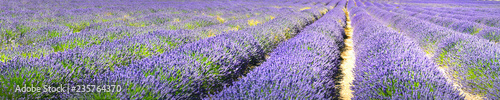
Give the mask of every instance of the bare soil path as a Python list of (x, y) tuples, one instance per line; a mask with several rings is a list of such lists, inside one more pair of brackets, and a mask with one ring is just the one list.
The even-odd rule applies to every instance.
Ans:
[(343, 9), (346, 15), (346, 25), (344, 29), (347, 38), (344, 39), (344, 42), (345, 46), (341, 55), (342, 59), (343, 59), (341, 63), (340, 68), (342, 71), (343, 76), (341, 81), (340, 84), (340, 99), (347, 100), (351, 100), (351, 99), (353, 96), (353, 92), (350, 88), (352, 85), (353, 80), (354, 82), (354, 76), (353, 69), (355, 66), (355, 53), (353, 49), (354, 44), (352, 38), (353, 32), (353, 28), (352, 28), (348, 10), (346, 9), (348, 8), (345, 8)]

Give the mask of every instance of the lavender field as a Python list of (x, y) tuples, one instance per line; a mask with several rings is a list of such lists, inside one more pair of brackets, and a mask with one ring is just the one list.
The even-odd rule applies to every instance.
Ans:
[(81, 99), (200, 100), (316, 100), (321, 99), (352, 100), (500, 100), (500, 1), (450, 0), (42, 0), (0, 0), (0, 100), (9, 99)]

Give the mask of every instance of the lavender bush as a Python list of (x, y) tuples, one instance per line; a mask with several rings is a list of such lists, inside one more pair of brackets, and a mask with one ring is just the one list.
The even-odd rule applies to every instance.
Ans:
[[(439, 17), (428, 15), (411, 12), (408, 12), (394, 7), (390, 7), (388, 8), (382, 8), (389, 11), (391, 11), (396, 12), (407, 15), (411, 15), (417, 18), (431, 22), (441, 26), (449, 28), (462, 33), (469, 34), (481, 37), (485, 37), (484, 38), (494, 42), (499, 42), (500, 40), (500, 35), (496, 33), (500, 33), (500, 29), (487, 26), (467, 21), (463, 21), (455, 19), (443, 17)], [(437, 13), (438, 16), (441, 13)]]
[(260, 66), (251, 71), (244, 77), (235, 82), (232, 83), (232, 86), (226, 88), (219, 93), (214, 95), (211, 95), (205, 99), (275, 99), (330, 99), (337, 98), (338, 94), (336, 92), (334, 77), (338, 74), (337, 66), (339, 66), (340, 52), (339, 50), (343, 43), (343, 39), (341, 31), (342, 28), (339, 23), (331, 23), (331, 21), (335, 21), (338, 19), (342, 19), (339, 15), (344, 4), (338, 4), (335, 8), (320, 19), (314, 23), (308, 26), (300, 33), (296, 36), (279, 45), (270, 55), (270, 58)]
[(434, 61), (447, 70), (445, 71), (453, 76), (453, 80), (462, 86), (464, 90), (477, 95), (492, 99), (498, 98), (498, 93), (496, 92), (499, 88), (495, 86), (498, 81), (497, 74), (492, 72), (498, 71), (498, 58), (496, 55), (500, 54), (498, 50), (499, 46), (487, 40), (477, 37), (469, 35), (458, 33), (445, 28), (422, 21), (415, 18), (407, 17), (408, 16), (385, 11), (381, 9), (372, 7), (367, 7), (368, 11), (388, 23), (395, 25), (395, 27), (406, 33), (412, 32), (421, 33), (419, 34), (406, 34), (418, 41), (421, 48), (423, 48), (427, 55), (431, 55)]
[(353, 99), (464, 99), (460, 96), (458, 91), (453, 89), (451, 82), (447, 82), (443, 74), (438, 71), (437, 66), (432, 60), (426, 57), (424, 52), (420, 49), (419, 49), (417, 44), (413, 42), (408, 38), (383, 25), (366, 13), (363, 9), (355, 7), (350, 11), (357, 15), (353, 17), (354, 33), (354, 38), (356, 57), (356, 67), (354, 68), (355, 78), (353, 89), (355, 96)]

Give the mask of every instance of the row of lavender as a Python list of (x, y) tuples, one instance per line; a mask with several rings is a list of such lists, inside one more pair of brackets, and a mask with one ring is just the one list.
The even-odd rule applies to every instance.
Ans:
[[(20, 34), (17, 29), (10, 32), (25, 39), (17, 39), (17, 43), (26, 44), (29, 45), (19, 45), (21, 46), (12, 45), (12, 49), (7, 47), (1, 50), (1, 58), (3, 62), (18, 56), (25, 58), (30, 57), (38, 57), (49, 54), (53, 52), (57, 52), (78, 47), (84, 48), (98, 44), (102, 42), (112, 41), (126, 37), (141, 35), (149, 31), (161, 29), (160, 26), (171, 26), (169, 25), (184, 27), (193, 27), (191, 29), (198, 29), (194, 32), (200, 33), (199, 37), (207, 37), (215, 35), (223, 31), (237, 30), (251, 26), (255, 24), (266, 22), (277, 16), (275, 13), (281, 11), (276, 8), (270, 7), (261, 7), (250, 4), (249, 8), (244, 8), (229, 10), (224, 10), (227, 8), (237, 8), (232, 6), (223, 6), (217, 10), (211, 10), (207, 11), (203, 9), (199, 10), (194, 9), (188, 11), (196, 13), (176, 14), (166, 14), (169, 16), (159, 12), (151, 14), (135, 14), (138, 15), (148, 15), (145, 17), (139, 19), (143, 21), (154, 21), (160, 19), (163, 24), (157, 23), (159, 27), (141, 27), (119, 26), (114, 25), (124, 22), (120, 20), (116, 21), (94, 23), (82, 28), (88, 29), (90, 30), (76, 33), (58, 31), (51, 28), (45, 28), (30, 30), (25, 30), (28, 31)], [(198, 10), (199, 13), (216, 14), (223, 14), (223, 17), (213, 17), (206, 15), (200, 15), (190, 18), (187, 16), (196, 15)], [(15, 24), (11, 27), (26, 26), (21, 23)], [(95, 29), (94, 27), (111, 26), (107, 28), (101, 29)], [(12, 39), (6, 39), (13, 36), (7, 35), (4, 40), (8, 42)], [(53, 25), (57, 26), (57, 23), (50, 23), (41, 25)], [(170, 30), (176, 30), (179, 28), (166, 28)], [(248, 21), (256, 21), (252, 24), (248, 24)], [(6, 26), (1, 28), (9, 29), (8, 25)], [(77, 18), (74, 20), (84, 20), (81, 18)], [(124, 12), (133, 12), (134, 10), (127, 11)], [(43, 39), (41, 40), (31, 40), (33, 39)], [(211, 26), (208, 28), (203, 28), (203, 27)], [(167, 12), (172, 11), (167, 9)], [(178, 19), (180, 18), (186, 18), (184, 19)], [(28, 27), (32, 27), (30, 24)], [(251, 8), (255, 10), (250, 10)]]
[[(162, 10), (166, 10), (167, 14), (172, 13), (170, 11), (177, 11), (177, 9), (165, 8), (167, 9), (161, 9), (163, 7), (158, 7), (159, 9), (154, 9), (150, 8), (145, 10), (160, 10), (153, 14), (146, 13), (142, 14), (150, 14), (141, 20), (147, 21), (159, 18), (163, 20), (175, 20), (164, 22), (168, 24), (159, 24), (162, 26), (167, 26), (171, 24), (182, 23), (187, 23), (186, 25), (197, 22), (217, 23), (221, 25), (207, 25), (211, 27), (202, 28), (188, 33), (197, 33), (197, 38), (192, 39), (205, 38), (219, 34), (223, 31), (239, 30), (256, 24), (260, 24), (272, 19), (276, 16), (280, 16), (275, 13), (284, 11), (271, 7), (263, 7), (259, 8), (255, 4), (261, 4), (257, 2), (253, 5), (249, 5), (253, 3), (245, 3), (233, 2), (234, 4), (227, 7), (222, 6), (214, 9), (223, 9), (221, 10), (212, 10), (206, 11), (203, 9), (195, 8), (188, 9), (185, 7), (178, 7), (184, 9), (179, 9), (188, 14), (169, 16), (165, 17), (164, 14), (159, 14)], [(36, 31), (42, 34), (55, 38), (37, 42), (32, 44), (14, 48), (4, 48), (8, 50), (1, 50), (0, 57), (3, 62), (15, 58), (29, 58), (33, 57), (36, 58), (53, 53), (75, 48), (77, 47), (84, 48), (89, 47), (110, 41), (112, 42), (123, 38), (136, 36), (145, 37), (140, 35), (148, 32), (143, 31), (151, 30), (151, 29), (123, 27), (114, 27), (100, 30), (92, 30), (95, 32), (82, 32), (65, 36), (66, 33), (61, 33), (57, 31), (50, 30), (42, 31)], [(184, 18), (197, 13), (195, 11), (200, 11), (200, 13), (207, 13), (221, 14), (222, 17), (213, 18), (201, 17), (195, 17), (185, 21), (176, 21), (177, 17)], [(90, 4), (85, 4), (84, 7), (101, 7), (101, 4), (94, 5)], [(94, 29), (88, 27), (99, 26), (103, 23), (95, 23), (85, 28)], [(119, 12), (129, 12), (126, 8), (120, 7)], [(93, 9), (89, 8), (87, 12), (103, 10), (98, 8)], [(276, 7), (283, 7), (286, 5), (280, 4), (272, 4)], [(132, 5), (136, 3), (126, 4), (117, 4), (109, 3), (114, 5)], [(15, 6), (9, 5), (7, 8), (12, 6), (13, 8), (8, 9), (22, 9)], [(247, 5), (247, 8), (235, 7), (239, 5)], [(239, 19), (238, 15), (247, 16), (243, 19)], [(106, 24), (115, 24), (118, 22), (106, 22)], [(165, 6), (165, 2), (161, 2), (159, 6)], [(299, 5), (293, 5), (298, 11)], [(236, 14), (237, 20), (230, 20), (235, 18), (235, 16), (231, 16)], [(37, 33), (29, 33), (28, 31), (27, 35), (32, 35)], [(139, 12), (140, 12), (143, 6), (139, 6)], [(118, 13), (111, 10), (110, 13)], [(167, 7), (170, 2), (166, 2)], [(223, 3), (214, 3), (219, 5)], [(23, 7), (27, 5), (19, 5)], [(130, 6), (134, 8), (138, 6)], [(249, 22), (253, 20), (253, 24)], [(30, 37), (25, 35), (22, 37)], [(30, 13), (25, 15), (30, 16)], [(46, 37), (42, 36), (43, 40)], [(187, 4), (180, 4), (184, 6)], [(232, 12), (239, 12), (234, 14)], [(198, 2), (193, 4), (199, 4)], [(179, 4), (178, 4), (174, 6), (179, 6)], [(212, 9), (209, 6), (208, 9)], [(196, 13), (188, 13), (190, 12), (194, 12)], [(141, 15), (140, 13), (135, 15)], [(81, 18), (75, 18), (81, 20)], [(166, 42), (172, 42), (171, 40)], [(9, 11), (6, 12), (8, 15)], [(267, 6), (272, 6), (268, 4)], [(153, 18), (148, 18), (152, 16)], [(30, 9), (32, 8), (26, 7)]]
[[(134, 49), (134, 46), (143, 46), (145, 51), (150, 50), (161, 53), (166, 50), (162, 50), (158, 51), (157, 49), (164, 49), (168, 50), (168, 47), (175, 47), (182, 44), (205, 38), (219, 34), (228, 27), (222, 27), (227, 24), (223, 24), (221, 25), (216, 25), (204, 27), (194, 30), (174, 30), (180, 33), (173, 32), (169, 35), (160, 35), (166, 32), (155, 32), (139, 35), (141, 34), (127, 34), (127, 36), (122, 36), (125, 34), (119, 33), (100, 32), (93, 35), (87, 34), (83, 33), (60, 37), (61, 38), (55, 38), (49, 41), (40, 44), (36, 46), (28, 46), (20, 47), (16, 49), (1, 51), (6, 55), (2, 56), (9, 59), (16, 58), (37, 58), (41, 56), (73, 49), (74, 48), (84, 48), (88, 51), (101, 51), (101, 49), (95, 49), (104, 46), (108, 49), (116, 48), (115, 45), (123, 45), (124, 48), (120, 49)], [(225, 23), (230, 23), (238, 26), (238, 29), (243, 29), (254, 26), (253, 25), (247, 24), (246, 20), (255, 19), (257, 20), (261, 18), (264, 20), (265, 16), (257, 16), (245, 19), (232, 21), (228, 21)], [(283, 12), (290, 12), (293, 10), (285, 10), (271, 9), (267, 12), (274, 13), (273, 16), (283, 16)], [(265, 23), (269, 20), (265, 20), (257, 24)], [(169, 36), (171, 35), (177, 35), (175, 36)], [(122, 42), (127, 41), (129, 42)]]
[[(183, 45), (188, 40), (183, 37), (182, 30), (178, 31), (154, 32), (148, 36), (127, 38), (113, 43), (103, 43), (90, 49), (72, 49), (62, 52), (51, 54), (45, 57), (32, 59), (17, 58), (6, 63), (2, 64), (2, 84), (4, 96), (8, 98), (27, 97), (59, 98), (90, 97), (98, 98), (103, 97), (109, 98), (113, 96), (117, 97), (132, 98), (145, 98), (149, 97), (162, 98), (200, 98), (201, 95), (215, 91), (224, 83), (228, 83), (232, 77), (238, 76), (246, 65), (253, 63), (263, 58), (263, 54), (265, 50), (269, 51), (281, 41), (292, 36), (295, 32), (321, 14), (325, 9), (315, 7), (311, 9), (305, 9), (300, 12), (296, 12), (292, 9), (282, 9), (281, 11), (287, 15), (297, 15), (288, 17), (280, 16), (267, 23), (255, 25), (255, 27), (236, 32), (231, 32), (206, 39)], [(125, 86), (131, 86), (127, 90), (117, 93), (77, 94), (69, 93), (9, 93), (8, 91), (13, 90), (15, 85), (24, 84), (32, 84), (36, 86), (47, 85), (54, 85), (63, 84), (72, 86), (85, 83), (102, 84), (117, 84)], [(130, 40), (141, 41), (145, 44), (154, 44), (147, 38), (157, 37), (159, 36), (170, 38), (180, 43), (168, 44), (169, 45), (179, 45), (177, 49), (168, 50), (170, 47), (159, 47), (154, 49), (167, 49), (159, 56), (151, 56), (151, 52), (157, 51), (143, 50), (141, 46), (127, 45), (126, 40)], [(131, 56), (121, 52), (137, 52), (138, 55), (150, 55), (151, 57), (142, 60), (136, 55)], [(98, 61), (105, 60), (117, 61), (114, 63), (133, 62), (129, 64), (119, 64), (108, 67), (103, 67), (103, 64), (109, 64), (109, 61)], [(111, 56), (101, 56), (102, 53), (111, 53)], [(130, 46), (135, 49), (130, 50), (124, 49)], [(165, 87), (159, 89), (157, 86)], [(122, 55), (112, 55), (116, 53)], [(125, 45), (115, 43), (124, 43)], [(162, 41), (160, 37), (158, 41)]]
[(354, 99), (438, 99), (464, 99), (460, 96), (458, 91), (452, 88), (452, 83), (446, 81), (446, 78), (442, 75), (437, 68), (438, 66), (432, 62), (429, 58), (425, 57), (425, 53), (419, 49), (417, 44), (410, 39), (399, 33), (383, 25), (373, 18), (361, 8), (353, 7), (351, 13), (356, 14), (353, 18), (354, 32), (354, 48), (356, 55), (356, 66), (354, 69), (355, 79), (353, 83)]
[[(196, 42), (185, 46), (171, 52), (168, 52), (157, 57), (148, 58), (133, 64), (127, 67), (123, 67), (112, 73), (106, 74), (100, 79), (110, 79), (105, 81), (117, 82), (124, 84), (130, 82), (138, 85), (133, 85), (133, 88), (141, 88), (136, 92), (127, 92), (117, 97), (138, 98), (146, 98), (175, 99), (184, 98), (197, 99), (207, 94), (215, 92), (221, 89), (229, 83), (236, 77), (241, 76), (248, 66), (263, 59), (265, 51), (270, 50), (282, 40), (290, 37), (285, 35), (293, 35), (293, 33), (283, 32), (269, 32), (269, 30), (278, 29), (287, 29), (298, 30), (307, 23), (311, 21), (309, 15), (295, 14), (290, 15), (297, 15), (293, 19), (283, 18), (276, 18), (277, 21), (261, 27), (253, 29), (239, 31), (238, 33), (232, 33), (221, 35)], [(132, 80), (140, 80), (146, 82), (139, 82), (128, 80), (123, 80), (123, 78), (132, 78)], [(131, 96), (127, 95), (136, 95), (139, 97)], [(316, 16), (320, 12), (313, 14)], [(145, 94), (153, 94), (151, 95), (143, 95)], [(278, 35), (278, 40), (275, 39)]]
[[(424, 7), (423, 9), (427, 10), (428, 11), (435, 11), (437, 12), (450, 14), (458, 16), (465, 16), (471, 18), (486, 18), (490, 17), (491, 18), (498, 17), (496, 16), (491, 16), (494, 15), (500, 15), (500, 13), (499, 8), (480, 7), (441, 7)], [(411, 6), (409, 5), (404, 5), (407, 6)], [(490, 19), (493, 20), (495, 19)]]
[[(468, 8), (464, 9), (456, 8), (452, 9), (448, 8), (438, 8), (434, 7), (424, 8), (421, 9), (417, 7), (407, 6), (409, 7), (402, 8), (409, 11), (425, 11), (424, 14), (432, 14), (437, 16), (453, 18), (461, 20), (465, 20), (482, 24), (489, 26), (494, 27), (500, 28), (500, 24), (497, 23), (500, 21), (498, 15), (500, 15), (500, 12), (497, 11), (500, 10), (500, 8), (484, 8), (480, 9)], [(483, 11), (483, 10), (487, 10), (488, 11)], [(466, 10), (468, 11), (463, 11)]]
[(337, 68), (340, 64), (340, 50), (343, 46), (343, 40), (342, 25), (345, 20), (342, 10), (346, 2), (343, 0), (338, 2), (335, 8), (331, 10), (319, 20), (305, 28), (295, 37), (281, 44), (274, 50), (270, 54), (270, 58), (260, 66), (252, 70), (245, 76), (241, 78), (230, 86), (218, 93), (205, 98), (204, 99), (284, 99), (331, 99), (338, 98), (338, 88), (335, 87), (335, 78), (339, 73)]
[(498, 78), (498, 74), (500, 63), (499, 64), (500, 57), (497, 56), (500, 54), (500, 46), (487, 40), (466, 34), (458, 33), (447, 28), (430, 23), (408, 15), (398, 14), (393, 12), (389, 12), (373, 6), (367, 6), (365, 9), (372, 15), (386, 23), (402, 31), (407, 36), (413, 38), (413, 40), (417, 41), (420, 46), (438, 65), (446, 70), (446, 73), (450, 75), (452, 79), (462, 87), (462, 89), (470, 93), (491, 99), (499, 98), (500, 82), (500, 78)]
[[(429, 2), (424, 5), (412, 3), (401, 3), (391, 2), (378, 2), (373, 3), (378, 6), (395, 7), (397, 8), (402, 7), (401, 9), (414, 12), (419, 13), (438, 16), (443, 17), (447, 17), (456, 19), (469, 21), (475, 23), (482, 24), (493, 27), (499, 28), (500, 17), (498, 17), (500, 9), (499, 7), (500, 3), (496, 2), (488, 3), (483, 1), (477, 3), (485, 3), (487, 4), (480, 4), (474, 5), (474, 3), (465, 3), (461, 4), (460, 2), (451, 2), (441, 3)], [(366, 3), (366, 0), (361, 1)], [(489, 3), (491, 7), (487, 5)]]
[[(491, 41), (495, 42), (499, 42), (500, 40), (500, 29), (496, 27), (492, 27), (481, 24), (475, 23), (473, 23), (477, 21), (469, 21), (462, 19), (457, 19), (444, 17), (434, 16), (437, 15), (444, 15), (440, 13), (434, 14), (430, 14), (427, 12), (411, 12), (403, 10), (408, 7), (403, 7), (401, 8), (391, 5), (389, 5), (384, 7), (380, 4), (376, 3), (374, 4), (388, 11), (391, 11), (407, 15), (410, 15), (419, 18), (423, 20), (426, 20), (444, 27), (446, 27), (454, 30), (460, 32), (477, 36), (482, 37)], [(488, 21), (484, 21), (482, 22), (491, 23), (498, 23), (499, 20), (500, 22), (500, 17), (496, 18), (483, 18), (485, 17), (478, 19), (475, 20), (481, 21), (481, 19), (486, 20)], [(490, 19), (492, 20), (487, 20)]]
[[(2, 9), (1, 18), (3, 22), (2, 31), (8, 33), (5, 37), (7, 41), (3, 42), (14, 42), (14, 45), (28, 45), (54, 37), (63, 36), (73, 33), (76, 33), (82, 31), (91, 31), (93, 30), (98, 31), (104, 28), (123, 26), (127, 28), (134, 28), (133, 25), (125, 25), (128, 24), (135, 24), (134, 21), (145, 19), (143, 16), (152, 16), (165, 13), (179, 12), (183, 11), (186, 13), (180, 14), (172, 14), (169, 16), (164, 17), (163, 21), (159, 21), (160, 23), (169, 22), (166, 20), (186, 20), (184, 19), (175, 19), (175, 17), (186, 18), (185, 16), (196, 14), (197, 13), (189, 13), (197, 10), (196, 9), (190, 10), (166, 8), (168, 9), (158, 9), (144, 8), (149, 6), (130, 6), (138, 3), (113, 4), (108, 2), (104, 4), (114, 5), (112, 6), (107, 6), (103, 8), (100, 4), (93, 5), (63, 2), (57, 3), (45, 3), (37, 4), (37, 6), (33, 6), (28, 2), (27, 4), (21, 3), (17, 3), (20, 1), (11, 1)], [(166, 10), (161, 12), (151, 12), (148, 10)], [(198, 6), (199, 7), (208, 7), (203, 5)], [(206, 12), (202, 9), (197, 11)], [(207, 12), (208, 13), (217, 13), (215, 12)], [(164, 4), (162, 6), (170, 6)], [(146, 19), (151, 21), (154, 19)], [(142, 22), (146, 24), (150, 22)], [(135, 9), (131, 7), (137, 7)]]
[[(39, 44), (35, 46), (25, 46), (10, 50), (2, 50), (2, 56), (3, 61), (18, 58), (29, 58), (33, 57), (36, 58), (53, 53), (75, 48), (87, 48), (89, 52), (93, 50), (101, 52), (106, 51), (109, 53), (104, 53), (104, 57), (113, 56), (126, 55), (132, 52), (122, 52), (118, 53), (108, 50), (103, 50), (99, 47), (107, 47), (106, 49), (119, 48), (115, 46), (121, 44), (120, 48), (129, 51), (133, 51), (136, 49), (140, 49), (146, 52), (146, 55), (141, 56), (149, 56), (152, 54), (156, 54), (166, 51), (171, 47), (176, 47), (185, 43), (219, 34), (224, 31), (232, 25), (236, 26), (235, 30), (247, 28), (257, 24), (261, 24), (273, 19), (268, 17), (279, 16), (284, 16), (281, 14), (292, 11), (291, 9), (273, 9), (269, 7), (264, 7), (259, 9), (248, 11), (249, 12), (266, 12), (257, 16), (239, 20), (227, 21), (220, 25), (214, 25), (195, 30), (185, 31), (181, 30), (177, 31), (183, 35), (170, 37), (176, 34), (166, 35), (160, 35), (166, 32), (154, 32), (150, 34), (139, 35), (139, 33), (123, 33), (122, 29), (133, 30), (135, 29), (127, 29), (127, 27), (120, 27), (107, 30), (101, 30), (95, 33), (87, 32), (80, 33), (53, 39)], [(246, 21), (255, 19), (256, 23), (250, 24)], [(138, 54), (131, 54), (137, 57)], [(151, 51), (155, 51), (152, 53), (147, 53)], [(122, 59), (127, 57), (118, 57)], [(174, 31), (169, 33), (175, 33)], [(257, 21), (261, 20), (261, 22)]]
[[(17, 60), (10, 61), (7, 66), (13, 67), (15, 68), (24, 66), (25, 67), (49, 67), (58, 68), (58, 66), (76, 71), (77, 72), (82, 72), (82, 70), (75, 70), (77, 67), (86, 66), (88, 72), (78, 73), (71, 73), (70, 75), (96, 73), (104, 72), (119, 66), (126, 66), (131, 62), (145, 57), (157, 55), (176, 48), (184, 44), (195, 41), (200, 36), (196, 32), (184, 30), (177, 30), (175, 31), (156, 31), (145, 35), (141, 35), (132, 37), (128, 37), (110, 42), (104, 42), (88, 48), (83, 49), (77, 48), (62, 52), (51, 54), (41, 59), (34, 59), (16, 58)], [(12, 90), (15, 85), (11, 83), (20, 84), (25, 80), (6, 80), (12, 78), (21, 77), (11, 73), (12, 76), (5, 76), (2, 82), (5, 83), (4, 87), (5, 92)], [(13, 71), (12, 73), (26, 73), (24, 74), (36, 73), (40, 74), (45, 73), (52, 73), (45, 70), (37, 69), (22, 69), (24, 70)], [(43, 85), (43, 80), (49, 78), (43, 78), (39, 77), (31, 77), (27, 80), (35, 80), (34, 83), (27, 83), (27, 84)], [(55, 77), (53, 83), (59, 83), (56, 81), (64, 81)], [(40, 72), (32, 72), (35, 70), (42, 71)], [(281, 12), (288, 11), (290, 10), (281, 10)], [(41, 64), (32, 64), (34, 63), (43, 63)], [(8, 71), (12, 69), (4, 69)], [(12, 72), (5, 72), (10, 73)]]

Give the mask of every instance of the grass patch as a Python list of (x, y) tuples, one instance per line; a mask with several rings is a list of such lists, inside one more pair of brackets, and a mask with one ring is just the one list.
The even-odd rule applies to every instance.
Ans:
[(250, 26), (254, 26), (259, 24), (262, 23), (257, 20), (251, 19), (247, 21), (247, 24)]
[(80, 32), (87, 27), (91, 25), (90, 24), (89, 22), (80, 22), (78, 23), (64, 23), (64, 25), (71, 29), (73, 33), (77, 33)]
[(500, 34), (497, 34), (496, 32), (492, 32), (488, 34), (483, 36), (485, 38), (490, 40), (494, 42), (500, 42)]
[(48, 38), (60, 37), (62, 34), (61, 32), (54, 30), (50, 31), (48, 31), (47, 34)]
[(147, 26), (145, 22), (130, 22), (126, 25), (128, 26), (137, 27), (144, 27), (148, 26), (148, 24)]
[(184, 23), (184, 27), (187, 29), (195, 29), (196, 27), (196, 26), (190, 23), (186, 23), (185, 25)]
[(220, 23), (224, 23), (225, 21), (226, 20), (219, 16), (216, 16), (216, 18), (219, 22)]
[(3, 29), (2, 27), (2, 30), (4, 34), (1, 34), (1, 37), (6, 39), (9, 40), (14, 40), (20, 37), (21, 36), (22, 36), (31, 30), (32, 30), (34, 29), (27, 26), (22, 25), (18, 25), (14, 28), (16, 29)]
[(470, 33), (472, 35), (474, 35), (478, 33), (482, 30), (484, 29), (475, 27), (473, 28), (468, 28), (466, 31)]
[[(220, 86), (219, 84), (215, 84), (212, 82), (222, 81), (226, 79), (225, 77), (219, 76), (220, 72), (220, 65), (216, 64), (216, 62), (212, 61), (212, 59), (208, 57), (207, 57), (203, 54), (196, 54), (195, 52), (191, 52), (193, 53), (189, 54), (190, 57), (196, 59), (196, 60), (199, 64), (200, 62), (202, 66), (198, 66), (198, 71), (199, 75), (206, 76), (213, 76), (211, 77), (204, 77), (201, 88), (206, 89), (207, 89), (206, 93), (215, 93)], [(215, 78), (215, 80), (210, 79), (212, 78)]]
[(198, 22), (194, 22), (194, 24), (192, 23), (188, 23), (184, 24), (184, 28), (187, 29), (191, 29), (189, 30), (194, 29), (201, 27), (210, 26), (208, 25), (213, 25), (214, 23), (202, 21), (196, 21)]
[(162, 25), (160, 24), (163, 24), (168, 22), (171, 20), (168, 18), (155, 18), (154, 23)]
[(180, 29), (178, 27), (174, 25), (170, 25), (169, 28), (171, 30), (175, 30)]
[(0, 61), (4, 62), (8, 62), (7, 61), (12, 59), (12, 58), (5, 54), (0, 54)]
[(467, 90), (471, 90), (474, 94), (482, 96), (486, 95), (489, 90), (487, 89), (494, 89), (494, 82), (498, 77), (498, 70), (493, 67), (496, 62), (498, 62), (498, 59), (487, 59), (489, 60), (479, 59), (476, 60), (470, 59), (474, 62), (463, 61), (459, 60), (461, 59), (458, 53), (462, 52), (460, 49), (457, 51), (450, 49), (457, 48), (464, 48), (458, 44), (462, 44), (463, 41), (459, 41), (459, 42), (451, 44), (444, 48), (437, 58), (437, 63), (446, 67), (454, 67), (451, 69), (459, 69), (457, 70), (451, 70), (453, 71), (452, 75), (454, 79), (459, 79), (460, 83), (465, 86)]
[(230, 28), (224, 31), (237, 31), (241, 29), (243, 28), (239, 26), (241, 25), (235, 25), (237, 26), (233, 25), (228, 25)]
[(269, 15), (271, 16), (269, 16), (265, 18), (267, 22), (268, 21), (274, 19), (276, 17)]
[[(389, 79), (389, 80), (383, 83), (384, 85), (385, 83), (385, 88), (380, 88), (376, 89), (378, 95), (385, 97), (389, 97), (390, 98), (396, 95), (403, 96), (403, 94), (398, 94), (394, 93), (397, 91), (404, 92), (409, 92), (407, 91), (403, 91), (397, 90), (399, 84), (411, 90), (409, 94), (413, 94), (413, 91), (417, 90), (421, 88), (425, 88), (426, 87), (430, 89), (430, 92), (433, 92), (435, 87), (434, 85), (426, 83), (422, 83), (415, 81), (410, 80), (408, 81), (398, 81), (398, 79)], [(412, 98), (415, 99), (421, 99), (420, 94), (421, 93), (417, 92), (417, 98)]]
[[(5, 87), (8, 89), (0, 89), (0, 97), (10, 98), (12, 99), (16, 98), (35, 97), (47, 98), (48, 96), (43, 95), (39, 92), (29, 92), (25, 93), (15, 92), (16, 88), (29, 87), (33, 86), (34, 87), (41, 87), (43, 86), (45, 81), (44, 81), (46, 76), (41, 72), (46, 72), (43, 70), (38, 70), (37, 68), (29, 69), (26, 67), (22, 67), (7, 75), (4, 75), (0, 76), (0, 85), (1, 87)], [(17, 74), (12, 74), (15, 73)], [(39, 90), (42, 91), (44, 90)]]
[(92, 37), (80, 38), (76, 38), (72, 40), (69, 40), (64, 43), (58, 43), (51, 46), (52, 47), (54, 52), (58, 52), (67, 50), (68, 49), (72, 49), (76, 47), (81, 47), (83, 48), (102, 43), (102, 41), (99, 37), (95, 36), (90, 36)]
[(311, 9), (311, 7), (304, 7), (300, 9), (300, 11), (307, 10), (307, 9)]
[(131, 96), (130, 99), (139, 99), (133, 95), (139, 95), (144, 96), (140, 99), (149, 100), (155, 100), (159, 99), (159, 97), (155, 95), (160, 93), (152, 93), (151, 87), (147, 85), (139, 85), (131, 83), (127, 84), (129, 85), (125, 85), (128, 86), (127, 90), (126, 90), (129, 95)]

